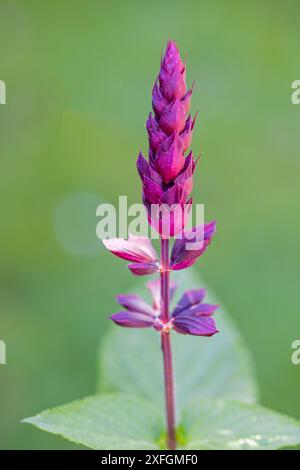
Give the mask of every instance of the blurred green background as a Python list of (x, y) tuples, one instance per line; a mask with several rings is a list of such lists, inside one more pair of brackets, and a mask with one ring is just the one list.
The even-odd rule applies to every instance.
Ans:
[(204, 154), (196, 175), (194, 195), (196, 201), (205, 203), (206, 219), (213, 217), (218, 221), (218, 236), (198, 267), (236, 321), (254, 357), (263, 404), (300, 418), (300, 366), (291, 365), (291, 342), (300, 337), (299, 290), (300, 269), (299, 234), (300, 106), (291, 105), (291, 83), (300, 77), (299, 33), (300, 29), (300, 5), (297, 0), (273, 1), (99, 1), (54, 0), (50, 2), (0, 0), (0, 79), (7, 83), (7, 104), (0, 106), (0, 159), (1, 251), (0, 338), (7, 343), (7, 365), (0, 367), (0, 448), (70, 448), (72, 444), (18, 423), (20, 419), (44, 409), (92, 393), (96, 383), (96, 353), (99, 341), (108, 327), (107, 315), (116, 310), (114, 295), (129, 288), (133, 281), (124, 264), (105, 252), (95, 237), (95, 208), (101, 201), (116, 203), (120, 194), (128, 194), (130, 202), (140, 202), (140, 184), (134, 166), (138, 151), (148, 149), (144, 124), (151, 106), (151, 90), (159, 65), (161, 51), (170, 37), (176, 40), (183, 56), (188, 55), (188, 81), (196, 80), (192, 111), (200, 110), (193, 142), (193, 152)]

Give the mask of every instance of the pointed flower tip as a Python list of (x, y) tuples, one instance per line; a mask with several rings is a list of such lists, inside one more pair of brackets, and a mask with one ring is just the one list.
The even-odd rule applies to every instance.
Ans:
[(191, 125), (191, 127), (193, 130), (198, 116), (199, 114), (198, 110), (197, 112), (196, 112)]
[(179, 50), (175, 41), (170, 39), (167, 43), (167, 45), (161, 61), (161, 67), (165, 68), (167, 70), (171, 71), (174, 67), (178, 66), (181, 71), (183, 72), (184, 67), (184, 63), (181, 58), (180, 55)]
[(210, 236), (211, 237), (216, 233), (217, 229), (217, 222), (216, 220), (212, 220), (212, 221), (206, 224), (206, 228), (205, 231), (208, 237)]
[(141, 151), (140, 151), (136, 162), (136, 166), (141, 179), (143, 181), (144, 176), (148, 174), (149, 172), (149, 164), (148, 162), (143, 155)]
[(179, 52), (178, 49), (177, 45), (175, 40), (171, 39), (169, 39), (167, 43), (166, 50), (167, 53), (178, 52)]

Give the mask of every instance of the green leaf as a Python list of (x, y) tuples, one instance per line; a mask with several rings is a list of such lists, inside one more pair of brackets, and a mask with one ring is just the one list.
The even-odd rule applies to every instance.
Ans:
[[(173, 333), (172, 338), (174, 356), (177, 396), (177, 403), (181, 409), (190, 399), (217, 398), (235, 399), (246, 402), (255, 402), (257, 397), (257, 390), (250, 356), (238, 332), (233, 324), (228, 318), (222, 307), (215, 316), (218, 328), (220, 332), (211, 338), (186, 336)], [(163, 407), (163, 388), (162, 361), (159, 335), (153, 330), (134, 330), (126, 329), (113, 325), (112, 329), (101, 348), (100, 357), (99, 390), (115, 390), (140, 395)], [(185, 270), (172, 275), (179, 285), (179, 293), (177, 297), (186, 289), (203, 287), (203, 282), (195, 272)], [(212, 294), (208, 293), (207, 300), (218, 303)], [(140, 294), (146, 296), (147, 292), (135, 291)]]
[(33, 417), (23, 420), (23, 422), (32, 424), (45, 431), (59, 435), (71, 441), (96, 450), (117, 450), (157, 449), (164, 427), (160, 413), (152, 404), (137, 398), (120, 394), (102, 394), (88, 397), (59, 407), (44, 411)]
[(183, 414), (180, 428), (184, 436), (185, 443), (183, 448), (187, 449), (244, 450), (259, 450), (278, 449), (284, 447), (296, 445), (300, 443), (300, 423), (291, 418), (256, 405), (234, 402), (216, 401), (204, 400), (190, 405)]

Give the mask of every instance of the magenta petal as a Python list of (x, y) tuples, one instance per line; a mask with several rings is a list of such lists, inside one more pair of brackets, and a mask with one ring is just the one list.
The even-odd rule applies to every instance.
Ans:
[(150, 178), (146, 176), (145, 176), (143, 180), (143, 192), (145, 197), (149, 203), (154, 204), (158, 204), (162, 203), (163, 191), (159, 184)]
[(194, 172), (195, 168), (197, 162), (195, 162), (192, 151), (191, 151), (186, 158), (184, 166), (181, 172), (177, 177), (175, 181), (181, 183), (179, 184), (184, 184), (185, 181), (191, 177), (192, 177)]
[(165, 191), (163, 195), (163, 203), (169, 205), (167, 206), (171, 206), (174, 204), (178, 204), (180, 199), (181, 190), (182, 188), (179, 183), (175, 183), (175, 184)]
[[(184, 310), (178, 314), (175, 315), (192, 315), (196, 317), (208, 317), (213, 315), (218, 307), (220, 307), (218, 305), (208, 304), (204, 304), (201, 303), (193, 305), (191, 307)], [(174, 312), (173, 315), (175, 316)]]
[(167, 138), (166, 134), (161, 130), (156, 119), (153, 118), (152, 113), (150, 113), (149, 117), (146, 123), (146, 125), (148, 133), (150, 146), (153, 152), (156, 152), (161, 143)]
[(184, 130), (181, 132), (180, 137), (184, 153), (187, 150), (191, 144), (193, 131), (197, 114), (196, 114), (192, 122), (190, 115), (188, 118), (186, 122)]
[(128, 265), (128, 267), (134, 275), (139, 276), (152, 274), (156, 272), (158, 272), (159, 268), (157, 263), (132, 263)]
[(192, 308), (194, 315), (199, 316), (205, 317), (213, 315), (215, 312), (219, 307), (219, 305), (213, 304), (206, 304), (202, 303), (202, 304), (196, 306)]
[(173, 134), (167, 139), (162, 143), (157, 152), (155, 160), (155, 165), (157, 170), (162, 177), (165, 183), (169, 183), (180, 173), (184, 166), (185, 162), (185, 158), (182, 152), (182, 147), (181, 142), (179, 137), (177, 133)]
[(162, 129), (165, 133), (169, 135), (174, 132), (181, 133), (185, 128), (186, 123), (185, 112), (184, 107), (182, 103), (179, 99), (175, 99), (164, 111), (160, 117), (159, 124)]
[(214, 314), (217, 309), (218, 307), (219, 309), (219, 305), (207, 304), (199, 304), (201, 305), (196, 305), (190, 309), (194, 312), (192, 313), (198, 317), (209, 317)]
[(180, 184), (184, 191), (186, 195), (190, 194), (193, 188), (193, 174), (195, 169), (196, 163), (193, 157), (193, 153), (191, 151), (187, 157), (186, 156), (185, 164), (181, 172), (176, 178), (174, 182), (175, 185)]
[(106, 248), (114, 254), (119, 257), (128, 261), (137, 262), (145, 262), (143, 263), (152, 262), (156, 262), (157, 256), (156, 252), (151, 242), (151, 240), (145, 237), (137, 237), (130, 235), (128, 239), (116, 238), (104, 239), (103, 242)]
[(176, 67), (180, 68), (178, 69), (183, 69), (184, 65), (184, 64), (181, 59), (180, 54), (175, 41), (170, 40), (167, 45), (166, 50), (161, 62), (161, 67), (167, 71), (172, 71)]
[(156, 314), (155, 313), (152, 307), (145, 302), (140, 296), (133, 294), (121, 294), (116, 297), (116, 298), (119, 304), (123, 306), (125, 308), (130, 311), (133, 311), (141, 313), (148, 315), (152, 317)]
[(187, 114), (190, 110), (191, 100), (192, 92), (193, 94), (194, 82), (192, 86), (182, 98), (181, 101), (184, 107), (185, 113)]
[(195, 263), (198, 258), (202, 255), (210, 243), (216, 228), (216, 222), (214, 221), (201, 226), (200, 225), (190, 230), (186, 231), (177, 238), (173, 246), (171, 254), (171, 266), (173, 270), (179, 270), (190, 266)]
[(193, 315), (185, 314), (180, 314), (174, 318), (173, 323), (174, 330), (182, 334), (187, 334), (201, 336), (211, 336), (218, 332), (215, 323), (213, 319), (209, 317), (197, 317)]
[(168, 102), (164, 99), (162, 95), (158, 85), (158, 81), (156, 80), (152, 93), (152, 105), (155, 113), (158, 118), (162, 113), (167, 106), (168, 106)]
[(159, 174), (152, 166), (153, 165), (149, 165), (149, 176), (151, 179), (153, 181), (159, 185), (159, 187), (162, 187), (163, 181), (162, 182), (162, 178)]
[(187, 200), (190, 194), (186, 191), (185, 186), (181, 185), (177, 180), (171, 187), (164, 192), (162, 202), (170, 207), (175, 204), (179, 204), (181, 206), (182, 210), (183, 212), (184, 210), (184, 204), (187, 203)]
[(174, 41), (169, 41), (166, 51), (163, 58), (161, 62), (161, 67), (159, 75), (160, 87), (163, 95), (168, 101), (172, 100), (176, 96), (182, 97), (186, 94), (185, 73), (185, 66), (181, 59), (178, 49)]
[[(175, 98), (182, 98), (184, 99), (187, 94), (186, 89), (185, 77), (184, 68), (176, 66), (172, 73), (168, 75), (163, 72), (160, 75), (160, 85), (162, 93), (166, 100), (170, 102)], [(186, 107), (188, 107), (188, 103), (186, 103)]]
[(195, 258), (183, 261), (179, 263), (173, 265), (172, 268), (174, 270), (180, 270), (188, 268), (192, 266), (196, 263), (197, 260), (196, 256)]
[(217, 332), (214, 321), (210, 317), (218, 307), (217, 305), (203, 304), (202, 301), (205, 296), (205, 289), (193, 289), (185, 292), (177, 304), (172, 314), (172, 323), (175, 330), (180, 333), (196, 335), (209, 336)]
[(138, 312), (126, 311), (122, 311), (115, 314), (111, 315), (111, 319), (117, 324), (124, 327), (143, 328), (151, 327), (155, 324), (155, 319), (147, 315)]
[(138, 156), (138, 158), (136, 164), (138, 172), (142, 181), (144, 177), (149, 175), (149, 171), (150, 171), (148, 162), (142, 154), (141, 151)]
[(174, 316), (175, 316), (184, 310), (189, 308), (193, 306), (194, 305), (201, 303), (204, 298), (206, 293), (205, 289), (195, 289), (191, 290), (188, 290), (184, 292), (184, 293), (178, 302), (172, 314)]

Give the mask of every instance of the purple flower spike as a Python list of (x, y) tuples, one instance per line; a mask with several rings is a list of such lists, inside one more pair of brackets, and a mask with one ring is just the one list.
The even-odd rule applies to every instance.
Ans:
[[(215, 232), (215, 221), (189, 230), (184, 230), (192, 203), (191, 193), (193, 188), (193, 178), (196, 165), (192, 152), (185, 154), (190, 146), (197, 115), (193, 118), (189, 115), (194, 83), (189, 90), (186, 84), (186, 65), (182, 60), (175, 42), (169, 40), (164, 56), (162, 57), (160, 70), (152, 91), (152, 104), (154, 113), (150, 113), (146, 124), (149, 140), (149, 161), (140, 153), (137, 160), (137, 168), (142, 181), (143, 201), (147, 209), (149, 222), (163, 238), (177, 237), (173, 245), (168, 266), (168, 270), (179, 270), (192, 266), (204, 252), (210, 243)], [(211, 316), (218, 306), (201, 303), (206, 293), (203, 289), (186, 291), (178, 303), (168, 321), (163, 321), (161, 311), (161, 281), (157, 280), (146, 284), (153, 298), (152, 308), (137, 296), (119, 296), (118, 301), (128, 312), (120, 312), (112, 317), (114, 321), (124, 326), (141, 327), (152, 326), (159, 331), (168, 331), (173, 328), (179, 333), (209, 336), (217, 331)], [(160, 267), (156, 252), (148, 238), (130, 236), (128, 240), (115, 238), (104, 241), (105, 246), (117, 256), (130, 262), (128, 267), (134, 275), (139, 276), (160, 272), (163, 276), (163, 263)], [(176, 286), (170, 282), (168, 294), (171, 300)]]
[[(152, 109), (146, 123), (149, 143), (148, 160), (140, 152), (137, 161), (137, 168), (142, 184), (142, 199), (147, 211), (148, 222), (160, 235), (160, 259), (148, 238), (131, 236), (128, 240), (116, 238), (104, 241), (105, 246), (117, 256), (130, 262), (128, 267), (135, 276), (147, 275), (159, 272), (159, 278), (146, 284), (152, 296), (152, 306), (136, 295), (120, 295), (116, 298), (123, 308), (120, 312), (113, 314), (110, 318), (118, 325), (129, 328), (152, 328), (160, 333), (163, 362), (165, 391), (167, 448), (174, 451), (177, 447), (172, 351), (170, 334), (172, 330), (180, 334), (200, 336), (211, 336), (218, 332), (212, 316), (219, 306), (203, 302), (205, 295), (205, 289), (186, 290), (171, 313), (170, 304), (177, 286), (170, 279), (171, 271), (183, 269), (193, 265), (204, 252), (210, 243), (215, 232), (215, 222), (199, 225), (190, 230), (186, 230), (193, 201), (191, 195), (196, 164), (192, 151), (187, 152), (191, 144), (197, 114), (192, 118), (190, 112), (193, 85), (188, 90), (186, 82), (186, 65), (182, 60), (175, 42), (170, 40), (161, 61), (160, 69), (152, 91)], [(170, 256), (170, 237), (176, 237)]]
[[(169, 41), (164, 55), (162, 59), (159, 75), (155, 82), (152, 93), (152, 103), (154, 114), (150, 113), (146, 124), (149, 140), (149, 161), (148, 163), (140, 153), (137, 164), (143, 187), (143, 200), (148, 212), (149, 223), (162, 235), (167, 238), (175, 235), (182, 230), (186, 222), (184, 211), (184, 206), (192, 203), (190, 196), (193, 185), (193, 175), (195, 164), (192, 156), (186, 157), (185, 153), (188, 149), (191, 143), (195, 120), (188, 115), (190, 108), (193, 86), (188, 90), (186, 84), (186, 67), (181, 58), (175, 42)], [(174, 204), (179, 204), (176, 214), (170, 222), (168, 229), (164, 228), (170, 217), (166, 212), (164, 217), (151, 214), (151, 208), (153, 204), (159, 205), (164, 204), (170, 207)]]
[(171, 254), (171, 266), (173, 270), (179, 270), (184, 269), (194, 264), (197, 260), (205, 251), (211, 241), (216, 229), (216, 222), (213, 221), (203, 226), (198, 226), (190, 230), (186, 230), (174, 243)]
[(134, 262), (128, 265), (129, 269), (136, 275), (142, 275), (151, 274), (159, 270), (159, 266), (156, 252), (150, 240), (145, 237), (138, 237), (130, 235), (128, 239), (117, 238), (105, 239), (102, 241), (107, 249), (117, 256), (125, 260)]

